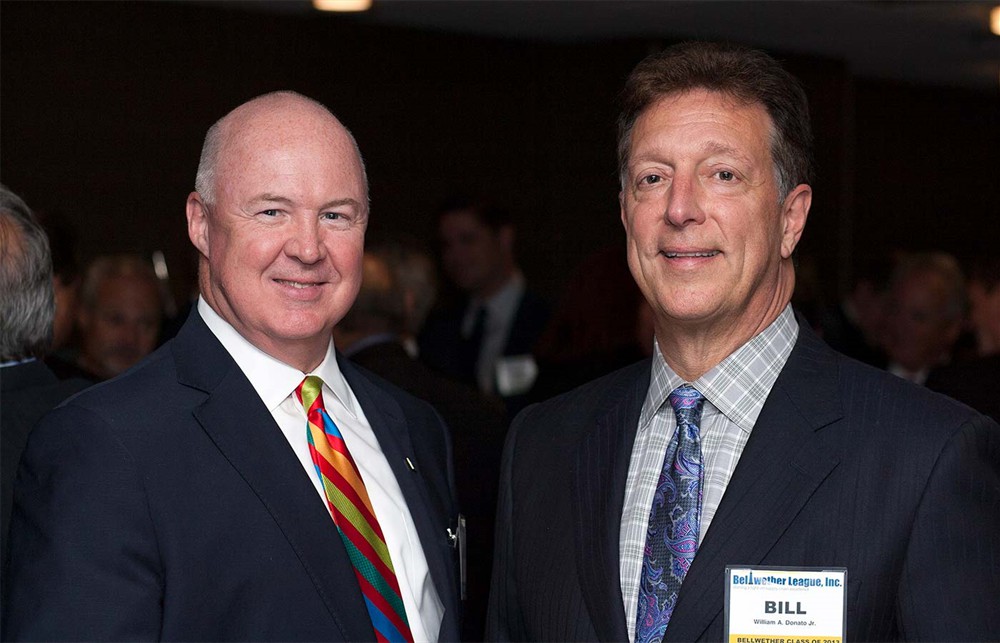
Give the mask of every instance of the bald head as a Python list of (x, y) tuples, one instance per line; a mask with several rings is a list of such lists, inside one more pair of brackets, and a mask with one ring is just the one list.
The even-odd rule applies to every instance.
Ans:
[(199, 287), (204, 301), (250, 343), (277, 359), (306, 373), (320, 363), (326, 354), (333, 325), (347, 312), (360, 286), (363, 245), (368, 218), (367, 183), (360, 155), (352, 135), (327, 109), (315, 101), (287, 91), (258, 97), (230, 112), (207, 133), (195, 190), (187, 199), (188, 236), (199, 252)]
[(233, 151), (244, 150), (274, 136), (313, 136), (330, 139), (333, 144), (348, 144), (349, 151), (356, 157), (364, 183), (366, 202), (368, 189), (363, 159), (353, 135), (326, 107), (317, 101), (292, 91), (280, 91), (262, 95), (239, 106), (212, 125), (206, 133), (195, 181), (195, 189), (208, 204), (216, 202), (219, 179), (225, 172), (235, 170), (233, 160), (240, 156)]

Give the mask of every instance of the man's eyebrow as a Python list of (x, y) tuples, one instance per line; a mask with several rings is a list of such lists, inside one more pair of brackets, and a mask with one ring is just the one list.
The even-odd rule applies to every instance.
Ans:
[[(293, 200), (287, 197), (280, 196), (269, 193), (262, 193), (252, 198), (250, 203), (258, 203), (265, 202), (282, 204), (288, 206), (294, 206), (295, 204)], [(320, 208), (322, 210), (339, 207), (345, 205), (352, 206), (359, 209), (361, 206), (357, 200), (349, 197), (344, 198), (336, 199), (324, 203)]]
[[(698, 146), (702, 153), (722, 155), (733, 157), (748, 164), (752, 164), (752, 158), (732, 145), (719, 141), (708, 140)], [(653, 149), (640, 154), (635, 155), (629, 160), (629, 164), (651, 160), (657, 160), (661, 157), (659, 150)]]
[(286, 197), (277, 196), (270, 193), (263, 193), (253, 197), (250, 201), (251, 203), (266, 202), (280, 203), (286, 205), (292, 205), (292, 200)]
[(714, 154), (719, 154), (732, 156), (744, 162), (750, 163), (751, 159), (745, 154), (734, 147), (725, 143), (714, 141), (706, 141), (701, 147), (704, 152)]
[(345, 205), (354, 207), (360, 209), (362, 205), (357, 200), (346, 196), (345, 198), (335, 199), (324, 204), (320, 209), (326, 209), (339, 207)]

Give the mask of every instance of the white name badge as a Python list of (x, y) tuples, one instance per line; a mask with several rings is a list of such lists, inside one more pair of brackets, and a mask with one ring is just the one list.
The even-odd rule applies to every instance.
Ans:
[(512, 356), (503, 356), (497, 359), (495, 367), (496, 373), (497, 392), (502, 396), (511, 396), (527, 393), (533, 385), (538, 375), (538, 366), (531, 354)]
[(725, 617), (726, 639), (729, 643), (841, 643), (845, 640), (847, 568), (811, 568), (734, 566), (726, 566)]

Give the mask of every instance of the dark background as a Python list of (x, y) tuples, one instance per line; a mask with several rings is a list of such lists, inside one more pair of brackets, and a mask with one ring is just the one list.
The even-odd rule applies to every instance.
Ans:
[[(367, 164), (373, 205), (369, 241), (401, 236), (430, 241), (434, 208), (455, 191), (479, 192), (511, 210), (519, 226), (519, 252), (528, 280), (541, 292), (555, 299), (577, 263), (603, 245), (624, 241), (618, 210), (614, 132), (615, 98), (631, 68), (646, 54), (676, 40), (631, 39), (565, 43), (453, 34), (371, 24), (346, 16), (250, 11), (178, 2), (5, 2), (0, 3), (0, 179), (37, 210), (62, 213), (74, 223), (84, 258), (118, 251), (165, 252), (178, 296), (193, 284), (196, 257), (187, 239), (183, 205), (192, 186), (204, 132), (209, 125), (244, 100), (275, 89), (293, 89), (326, 103), (356, 135)], [(811, 101), (818, 166), (813, 207), (799, 257), (828, 300), (842, 291), (859, 264), (897, 249), (943, 249), (963, 258), (995, 251), (1000, 237), (1000, 93), (996, 88), (968, 88), (858, 78), (844, 60), (807, 56), (771, 49), (804, 82)]]

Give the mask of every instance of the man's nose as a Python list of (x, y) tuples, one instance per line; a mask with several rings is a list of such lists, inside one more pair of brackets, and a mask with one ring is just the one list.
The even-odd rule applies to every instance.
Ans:
[(672, 226), (683, 227), (690, 224), (703, 222), (705, 218), (701, 205), (701, 191), (696, 176), (678, 172), (673, 178), (667, 196), (667, 201), (663, 219)]
[(323, 258), (324, 248), (322, 241), (322, 232), (318, 218), (310, 216), (298, 219), (293, 226), (292, 233), (285, 245), (285, 252), (289, 256), (307, 264), (315, 263)]

